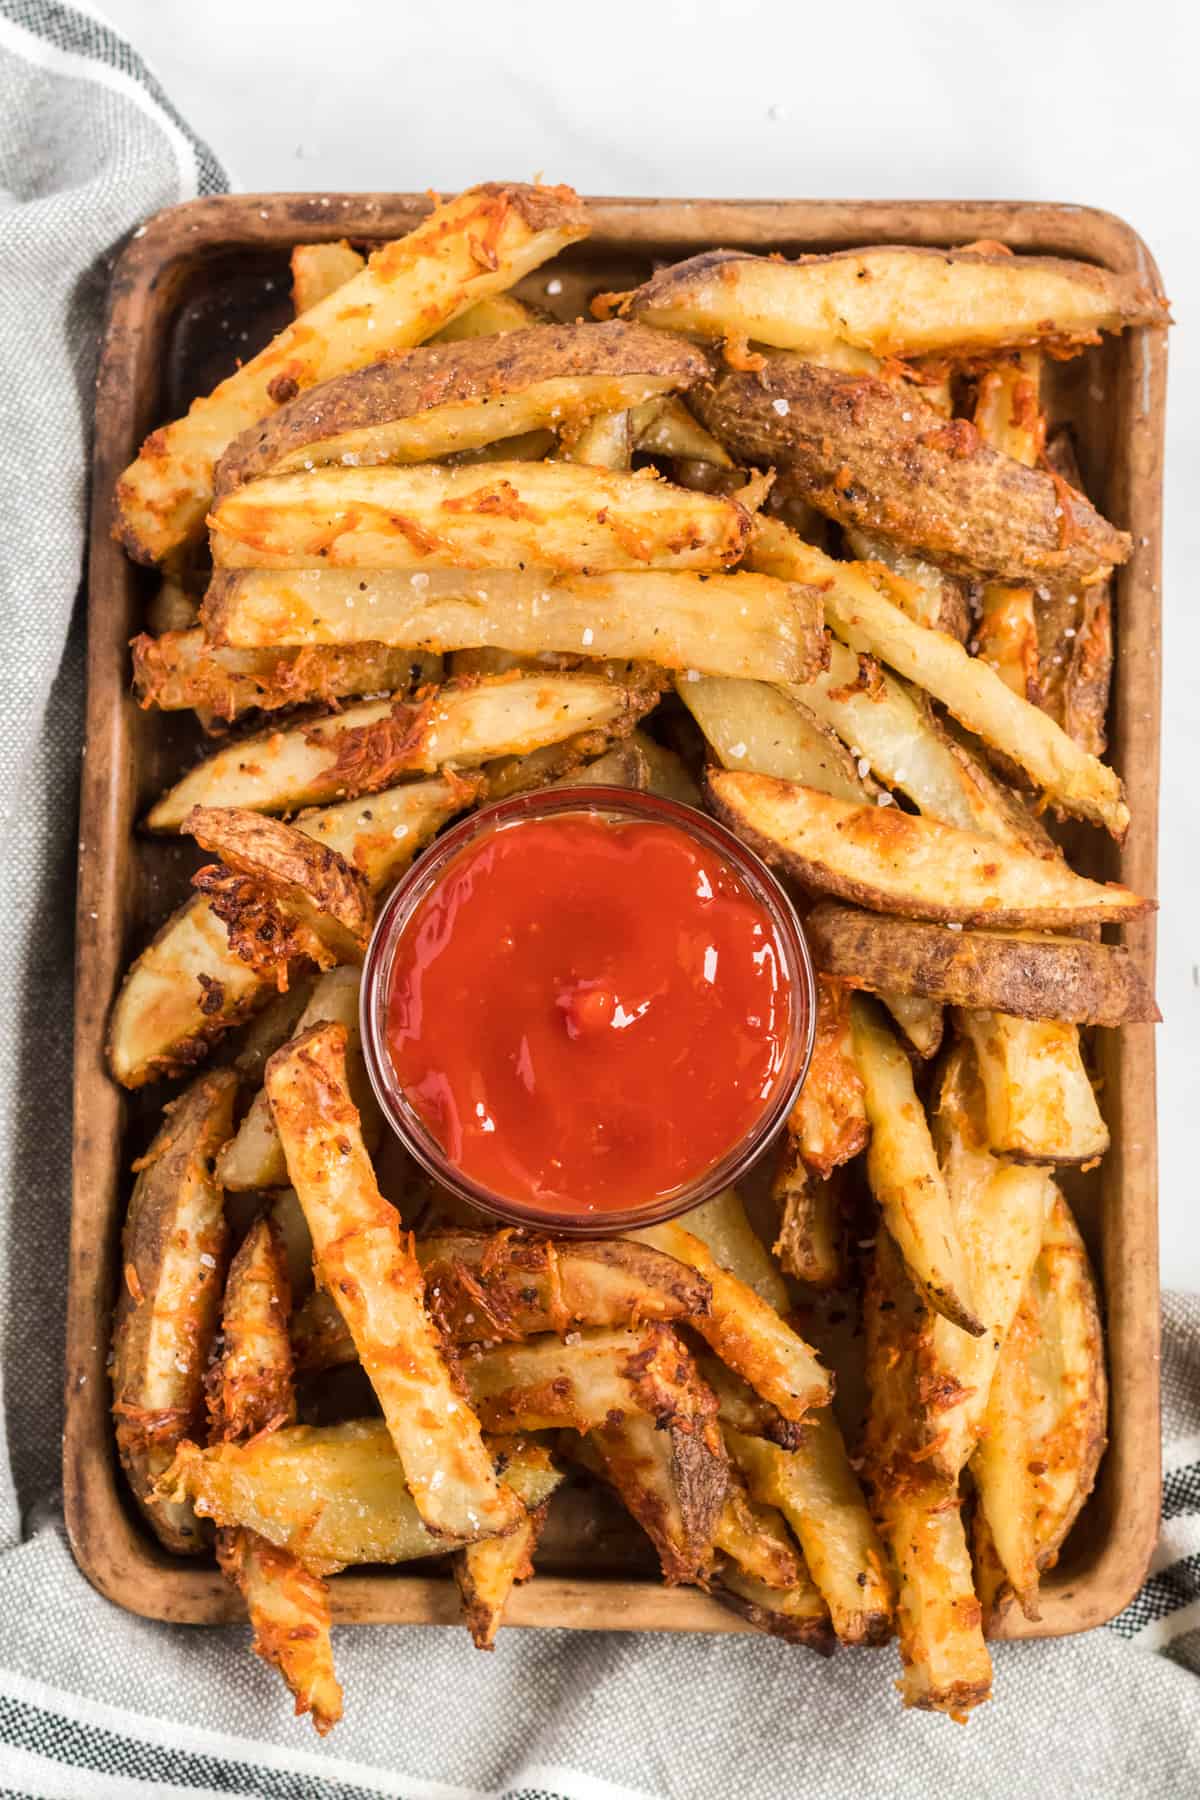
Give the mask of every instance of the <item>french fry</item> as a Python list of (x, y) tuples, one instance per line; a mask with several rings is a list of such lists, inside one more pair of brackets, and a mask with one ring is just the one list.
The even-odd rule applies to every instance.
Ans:
[(248, 1528), (231, 1528), (218, 1533), (220, 1568), (242, 1595), (254, 1632), (253, 1651), (279, 1670), (294, 1698), (296, 1716), (311, 1714), (316, 1731), (324, 1737), (342, 1717), (342, 1690), (335, 1673), (330, 1644), (331, 1612), (327, 1586), (322, 1576), (309, 1570), (297, 1554), (274, 1545)]
[(785, 1273), (820, 1290), (842, 1286), (846, 1273), (844, 1246), (845, 1231), (838, 1192), (832, 1179), (814, 1175), (806, 1165), (796, 1141), (789, 1135), (771, 1192), (781, 1212), (774, 1254)]
[(337, 852), (293, 827), (245, 809), (196, 806), (184, 818), (181, 830), (222, 860), (199, 870), (191, 880), (226, 925), (230, 946), (241, 959), (277, 978), (279, 987), (287, 987), (287, 964), (308, 958), (324, 969), (338, 962), (362, 963), (374, 921), (374, 901), (365, 876)]
[[(245, 1019), (272, 995), (267, 977), (234, 954), (225, 924), (198, 893), (175, 912), (128, 970), (114, 1006), (109, 1029), (109, 1065), (116, 1080), (128, 1088), (189, 1069), (232, 1026)], [(375, 894), (384, 892), (443, 823), (477, 799), (479, 783), (455, 777), (420, 781), (300, 816), (296, 828), (340, 853), (362, 871)]]
[(627, 470), (631, 469), (634, 444), (633, 419), (630, 410), (605, 411), (585, 422), (574, 431), (568, 431), (561, 440), (559, 453), (564, 460), (595, 468), (614, 470)]
[(682, 489), (646, 471), (636, 474), (555, 461), (458, 466), (415, 464), (404, 467), (327, 467), (285, 475), (268, 475), (217, 499), (210, 518), (214, 565), (219, 568), (351, 568), (355, 569), (506, 568), (522, 563), (576, 572), (656, 568), (721, 572), (740, 561), (750, 530), (750, 516), (737, 501)]
[(314, 971), (310, 974), (297, 973), (284, 992), (274, 994), (260, 1010), (251, 1016), (240, 1035), (232, 1064), (242, 1081), (249, 1087), (261, 1086), (266, 1063), (272, 1053), (294, 1034), (318, 978)]
[(898, 1251), (886, 1231), (880, 1231), (864, 1303), (869, 1402), (863, 1469), (876, 1522), (890, 1553), (897, 1581), (896, 1619), (902, 1666), (901, 1693), (905, 1706), (947, 1712), (960, 1719), (991, 1695), (991, 1664), (982, 1632), (982, 1609), (975, 1594), (957, 1483), (937, 1475), (912, 1458), (911, 1423), (918, 1403), (912, 1348), (919, 1308)]
[(808, 589), (745, 573), (718, 575), (656, 570), (577, 574), (515, 569), (345, 572), (333, 569), (282, 571), (248, 570), (216, 577), (204, 606), (209, 632), (236, 644), (284, 643), (327, 647), (350, 643), (365, 634), (406, 650), (469, 651), (493, 645), (515, 658), (553, 653), (645, 661), (661, 667), (776, 680), (808, 680), (825, 662), (820, 603)]
[(711, 1313), (690, 1321), (711, 1348), (787, 1419), (798, 1423), (812, 1408), (827, 1404), (832, 1383), (811, 1349), (754, 1289), (728, 1272), (703, 1242), (678, 1223), (667, 1223), (631, 1234), (635, 1240), (651, 1245), (699, 1270), (712, 1285)]
[(294, 246), (291, 256), (292, 296), (295, 313), (299, 316), (342, 287), (365, 267), (366, 258), (344, 240)]
[(724, 448), (697, 420), (680, 397), (674, 394), (636, 406), (632, 414), (632, 428), (637, 448), (652, 455), (658, 455), (673, 460), (688, 459), (704, 463), (715, 469), (732, 468), (732, 460)]
[(824, 1601), (807, 1571), (801, 1568), (799, 1580), (787, 1591), (779, 1591), (756, 1578), (725, 1557), (719, 1565), (716, 1596), (755, 1628), (793, 1644), (804, 1645), (824, 1656), (832, 1655), (837, 1645)]
[(313, 307), (176, 422), (153, 433), (117, 485), (117, 533), (130, 554), (140, 561), (157, 561), (200, 530), (210, 501), (214, 465), (234, 437), (304, 389), (424, 340), (484, 297), (509, 285), (588, 231), (587, 217), (571, 189), (490, 185), (471, 189), (439, 207), (406, 237), (378, 248), (362, 271)]
[(663, 1430), (647, 1414), (630, 1412), (591, 1433), (575, 1453), (584, 1466), (599, 1474), (615, 1489), (623, 1504), (654, 1544), (666, 1585), (708, 1581), (712, 1566), (715, 1540), (725, 1504), (729, 1475), (728, 1459), (714, 1410), (675, 1420)]
[[(986, 369), (979, 378), (974, 421), (983, 443), (1029, 468), (1038, 465), (1044, 448), (1045, 422), (1039, 403), (1041, 354), (1026, 350)], [(976, 652), (1016, 694), (1036, 705), (1040, 704), (1040, 662), (1037, 608), (1032, 587), (988, 583), (982, 588)]]
[(734, 1188), (727, 1189), (681, 1216), (677, 1223), (704, 1246), (721, 1268), (753, 1290), (769, 1306), (781, 1314), (788, 1308), (788, 1291), (764, 1244), (751, 1224), (742, 1200)]
[(770, 1588), (784, 1590), (793, 1588), (800, 1579), (800, 1562), (787, 1531), (783, 1516), (776, 1508), (752, 1501), (740, 1476), (731, 1468), (728, 1491), (714, 1539), (716, 1550), (746, 1574)]
[(640, 327), (614, 322), (604, 325), (544, 325), (419, 349), (345, 373), (300, 396), (234, 440), (216, 468), (215, 491), (218, 498), (260, 477), (338, 465), (349, 468), (425, 462), (477, 449), (526, 433), (611, 415), (695, 384), (709, 373), (706, 357), (686, 343)]
[(817, 720), (799, 697), (804, 690), (787, 691), (766, 683), (718, 677), (693, 678), (691, 673), (676, 682), (676, 692), (695, 718), (723, 768), (745, 770), (799, 782), (847, 800), (856, 800), (879, 790), (857, 773), (854, 759), (834, 731)]
[(926, 1061), (933, 1057), (941, 1046), (944, 1030), (944, 1016), (941, 1006), (922, 996), (901, 992), (894, 985), (876, 990), (904, 1037), (909, 1048)]
[(835, 562), (795, 538), (774, 521), (760, 521), (750, 559), (752, 566), (786, 579), (806, 580), (822, 588), (827, 623), (854, 651), (875, 656), (934, 695), (962, 725), (1011, 758), (1064, 810), (1104, 826), (1119, 839), (1129, 819), (1118, 777), (1105, 765), (1082, 750), (1045, 714), (1013, 693), (999, 677), (948, 635), (919, 626), (881, 593), (860, 567)]
[(943, 926), (885, 917), (832, 902), (821, 902), (808, 913), (804, 928), (817, 968), (853, 986), (882, 994), (891, 1007), (897, 991), (957, 1005), (1032, 1019), (1048, 1019), (1112, 1027), (1131, 1021), (1153, 1022), (1160, 1016), (1149, 989), (1127, 949), (1088, 940), (1027, 932), (946, 931)]
[(872, 1135), (867, 1160), (868, 1176), (884, 1222), (900, 1250), (910, 1275), (929, 1305), (964, 1332), (978, 1337), (985, 1331), (971, 1283), (969, 1267), (945, 1180), (940, 1170), (925, 1114), (915, 1094), (910, 1063), (871, 1003), (855, 995), (851, 1011), (854, 1052), (863, 1084), (865, 1104)]
[(852, 1159), (867, 1145), (869, 1131), (863, 1086), (854, 1055), (850, 1019), (850, 990), (844, 983), (819, 974), (816, 979), (817, 1009), (812, 1053), (807, 1074), (788, 1121), (788, 1131), (807, 1167), (825, 1179), (838, 1166)]
[(179, 576), (166, 571), (147, 608), (146, 621), (149, 632), (157, 636), (187, 632), (197, 624), (198, 602), (187, 590)]
[(662, 270), (641, 287), (620, 298), (622, 314), (659, 327), (742, 344), (748, 340), (803, 352), (832, 351), (845, 344), (882, 358), (971, 352), (1036, 343), (1071, 350), (1096, 342), (1100, 331), (1119, 331), (1132, 324), (1166, 324), (1165, 308), (1136, 275), (1117, 274), (1085, 263), (1042, 256), (1017, 256), (989, 247), (949, 251), (903, 246), (883, 246), (786, 260), (726, 250), (708, 251)]
[(394, 692), (408, 685), (416, 659), (412, 654), (374, 643), (321, 647), (240, 650), (211, 645), (202, 629), (196, 627), (135, 638), (132, 643), (134, 692), (142, 708), (175, 711), (193, 708), (204, 714), (204, 722), (228, 723), (251, 709), (270, 711), (295, 705), (319, 702), (327, 705), (344, 698), (382, 691)]
[(985, 1093), (987, 1142), (996, 1153), (1026, 1162), (1087, 1163), (1106, 1152), (1110, 1139), (1083, 1061), (1077, 1026), (1050, 1020), (1030, 1020), (992, 1011), (965, 1010), (959, 1014), (960, 1028), (974, 1049)]
[(778, 1508), (798, 1539), (810, 1573), (829, 1608), (835, 1632), (843, 1643), (880, 1644), (890, 1636), (893, 1601), (883, 1550), (832, 1411), (827, 1406), (812, 1413), (802, 1426), (797, 1447), (785, 1450), (772, 1443), (725, 1428), (726, 1441), (733, 1460), (747, 1482), (752, 1498), (761, 1504)]
[(324, 1024), (276, 1052), (267, 1067), (266, 1089), (290, 1176), (311, 1231), (322, 1280), (350, 1326), (361, 1361), (378, 1396), (410, 1490), (423, 1520), (433, 1533), (463, 1538), (513, 1529), (522, 1516), (520, 1506), (499, 1483), (482, 1442), (478, 1420), (456, 1387), (425, 1309), (423, 1277), (410, 1245), (402, 1239), (397, 1212), (379, 1195), (347, 1084), (344, 1027)]
[(665, 798), (699, 809), (703, 806), (701, 791), (687, 764), (678, 752), (660, 743), (638, 726), (632, 734), (631, 740), (647, 763), (649, 775), (649, 791)]
[(463, 1547), (454, 1554), (452, 1568), (462, 1601), (464, 1617), (476, 1649), (492, 1650), (512, 1587), (531, 1578), (534, 1573), (533, 1557), (549, 1503), (543, 1502), (528, 1512), (525, 1520), (506, 1536), (484, 1539)]
[(146, 825), (154, 831), (177, 831), (193, 806), (215, 806), (279, 813), (389, 787), (403, 775), (436, 772), (445, 763), (468, 768), (495, 757), (513, 755), (635, 719), (651, 705), (655, 694), (588, 675), (548, 673), (515, 675), (447, 683), (408, 700), (402, 697), (365, 702), (334, 715), (237, 741), (198, 764), (159, 800), (147, 816)]
[(1152, 909), (1153, 904), (1115, 883), (1098, 884), (1075, 874), (1065, 866), (929, 819), (875, 806), (856, 806), (774, 778), (709, 770), (707, 785), (717, 815), (766, 860), (810, 889), (878, 910), (927, 921), (968, 925), (1069, 930), (1083, 925), (1126, 922)]
[(200, 1434), (204, 1413), (204, 1378), (220, 1314), (222, 1280), (228, 1241), (221, 1191), (213, 1172), (213, 1158), (230, 1131), (238, 1078), (229, 1070), (203, 1075), (167, 1110), (161, 1128), (140, 1164), (121, 1240), (122, 1279), (113, 1324), (113, 1408), (118, 1453), (136, 1502), (162, 1544), (179, 1554), (196, 1554), (205, 1547), (190, 1502), (156, 1495), (154, 1488), (183, 1439)]
[(845, 530), (846, 543), (857, 563), (876, 565), (872, 576), (884, 577), (885, 592), (915, 621), (928, 628), (942, 631), (964, 643), (970, 635), (971, 615), (968, 582), (868, 531), (852, 527)]
[(702, 1389), (688, 1353), (669, 1325), (654, 1324), (639, 1328), (593, 1330), (573, 1334), (569, 1344), (552, 1335), (475, 1351), (462, 1360), (462, 1373), (478, 1416), (488, 1432), (509, 1434), (568, 1428), (584, 1434), (600, 1429), (614, 1417), (631, 1411), (643, 1413), (664, 1429), (698, 1411), (716, 1413), (716, 1402)]
[[(383, 1123), (363, 1063), (359, 1033), (359, 970), (352, 966), (338, 966), (319, 978), (291, 1036), (301, 1035), (312, 1026), (325, 1020), (342, 1024), (347, 1032), (347, 1054), (350, 1091), (359, 1112), (365, 1144), (372, 1150), (378, 1142)], [(222, 1148), (217, 1165), (218, 1179), (226, 1189), (241, 1191), (279, 1187), (287, 1182), (286, 1164), (264, 1090), (259, 1089), (232, 1139)]]
[[(428, 1530), (405, 1483), (404, 1471), (385, 1422), (371, 1418), (332, 1425), (285, 1427), (243, 1445), (225, 1444), (204, 1450), (189, 1442), (182, 1444), (158, 1489), (166, 1496), (193, 1500), (197, 1512), (222, 1527), (243, 1527), (302, 1558), (306, 1567), (320, 1576), (361, 1564), (392, 1564), (441, 1555), (458, 1547), (458, 1540)], [(562, 1480), (545, 1445), (533, 1441), (493, 1442), (489, 1447), (500, 1466), (497, 1478), (516, 1512), (542, 1504)], [(486, 1535), (482, 1519), (474, 1535)]]

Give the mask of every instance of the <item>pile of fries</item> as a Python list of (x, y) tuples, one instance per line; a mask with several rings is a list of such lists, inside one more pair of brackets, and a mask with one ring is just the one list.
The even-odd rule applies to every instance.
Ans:
[[(1110, 577), (1132, 546), (1085, 498), (1069, 434), (1046, 429), (1041, 370), (1126, 327), (1165, 324), (1161, 305), (1131, 278), (985, 243), (945, 252), (889, 246), (790, 261), (714, 249), (562, 323), (510, 290), (588, 233), (588, 212), (569, 188), (483, 185), (437, 207), (410, 235), (364, 254), (344, 242), (295, 249), (295, 322), (179, 420), (154, 433), (117, 486), (117, 535), (162, 581), (132, 659), (143, 706), (194, 711), (213, 746), (148, 812), (148, 831), (190, 835), (215, 859), (129, 971), (111, 1017), (111, 1070), (129, 1088), (189, 1074), (139, 1167), (125, 1231), (113, 1368), (117, 1442), (134, 1495), (162, 1543), (185, 1555), (209, 1548), (244, 1598), (259, 1650), (324, 1732), (340, 1717), (327, 1579), (341, 1568), (449, 1556), (474, 1642), (488, 1649), (560, 1489), (606, 1483), (653, 1544), (666, 1582), (700, 1584), (765, 1632), (814, 1648), (899, 1642), (904, 1702), (962, 1717), (991, 1692), (987, 1638), (1013, 1606), (1036, 1619), (1039, 1586), (1092, 1488), (1106, 1437), (1106, 1387), (1095, 1282), (1055, 1168), (1096, 1163), (1109, 1143), (1081, 1031), (1158, 1017), (1137, 965), (1099, 929), (1138, 918), (1148, 901), (1072, 871), (1046, 819), (1079, 819), (1121, 837), (1129, 818), (1120, 780), (1102, 760), (1112, 647)], [(623, 1239), (555, 1241), (469, 1218), (382, 1137), (358, 1042), (358, 974), (379, 902), (448, 820), (490, 799), (562, 781), (646, 788), (715, 812), (778, 871), (804, 915), (820, 989), (815, 1054), (770, 1183)]]

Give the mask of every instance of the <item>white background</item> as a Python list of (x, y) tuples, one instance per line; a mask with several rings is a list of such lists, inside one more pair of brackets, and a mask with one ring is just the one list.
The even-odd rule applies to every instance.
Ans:
[(1200, 1290), (1200, 1225), (1193, 1222), (1200, 1105), (1200, 813), (1193, 796), (1200, 776), (1200, 508), (1200, 235), (1196, 226), (1200, 96), (1190, 4), (1060, 0), (873, 0), (816, 8), (797, 0), (714, 0), (690, 6), (678, 0), (562, 0), (554, 7), (511, 0), (447, 0), (414, 7), (392, 0), (107, 0), (103, 10), (153, 65), (171, 97), (244, 189), (451, 189), (477, 180), (545, 174), (585, 192), (642, 195), (1031, 198), (1107, 207), (1135, 224), (1158, 259), (1180, 325), (1172, 337), (1167, 494), (1165, 701), (1159, 995), (1165, 1018), (1159, 1049), (1164, 1281)]

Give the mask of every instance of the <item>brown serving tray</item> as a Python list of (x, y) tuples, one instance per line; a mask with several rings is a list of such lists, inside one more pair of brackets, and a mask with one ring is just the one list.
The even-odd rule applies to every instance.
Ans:
[[(108, 1077), (103, 1056), (107, 1016), (123, 969), (185, 889), (192, 847), (139, 840), (133, 826), (147, 800), (196, 750), (189, 722), (142, 714), (130, 699), (128, 640), (140, 627), (149, 582), (109, 537), (113, 484), (147, 432), (221, 377), (288, 317), (286, 256), (295, 241), (394, 238), (410, 229), (431, 204), (423, 195), (249, 195), (200, 200), (159, 214), (130, 242), (115, 271), (98, 382), (90, 549), (88, 695), (78, 886), (73, 1200), (66, 1354), (65, 1509), (74, 1555), (89, 1580), (111, 1600), (143, 1616), (200, 1624), (234, 1621), (242, 1610), (212, 1564), (168, 1557), (136, 1518), (115, 1464), (106, 1360), (130, 1160), (145, 1143), (163, 1094), (124, 1095)], [(1112, 1147), (1098, 1174), (1067, 1184), (1101, 1270), (1112, 1390), (1111, 1439), (1098, 1486), (1044, 1590), (1041, 1622), (1010, 1618), (1009, 1635), (1049, 1636), (1086, 1630), (1114, 1616), (1138, 1588), (1155, 1540), (1160, 1492), (1155, 1074), (1152, 1027), (1096, 1034)], [(1134, 535), (1135, 556), (1119, 574), (1110, 757), (1127, 783), (1134, 822), (1121, 848), (1091, 832), (1079, 860), (1089, 872), (1155, 895), (1160, 701), (1160, 519), (1166, 355), (1163, 332), (1139, 329), (1057, 370), (1051, 416), (1073, 424), (1089, 492), (1107, 515)], [(1136, 232), (1109, 214), (1073, 206), (997, 203), (594, 199), (592, 236), (554, 265), (563, 287), (555, 309), (574, 317), (594, 289), (632, 286), (657, 262), (715, 245), (800, 252), (893, 241), (944, 247), (986, 237), (1018, 249), (1083, 258), (1160, 286), (1154, 262)], [(567, 1489), (535, 1580), (512, 1595), (507, 1622), (522, 1625), (727, 1632), (749, 1628), (695, 1588), (663, 1589), (636, 1538), (592, 1494)], [(340, 1621), (454, 1623), (459, 1605), (451, 1579), (425, 1569), (344, 1574), (333, 1582), (333, 1615)], [(1154, 920), (1124, 928), (1123, 938), (1153, 979)], [(523, 283), (524, 293), (545, 301), (545, 269)]]

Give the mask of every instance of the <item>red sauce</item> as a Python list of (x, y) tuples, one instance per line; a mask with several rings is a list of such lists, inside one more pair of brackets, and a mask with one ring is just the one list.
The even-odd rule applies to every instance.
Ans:
[(770, 915), (722, 855), (671, 824), (612, 820), (581, 812), (499, 826), (462, 848), (415, 910), (395, 950), (388, 993), (387, 1042), (398, 1083), (452, 1164), (492, 1193), (535, 1209), (563, 1213), (619, 1211), (669, 1197), (695, 1182), (739, 1144), (764, 1114), (786, 1063), (793, 1004), (784, 956)]

